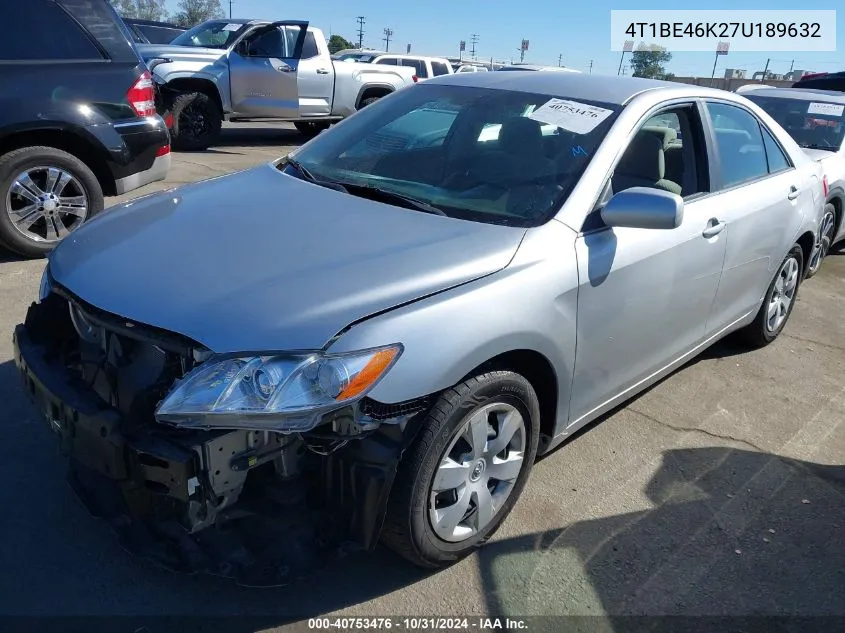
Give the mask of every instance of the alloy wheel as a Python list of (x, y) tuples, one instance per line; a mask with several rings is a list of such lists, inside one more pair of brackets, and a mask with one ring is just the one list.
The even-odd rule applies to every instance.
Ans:
[(459, 542), (468, 539), (488, 526), (510, 495), (522, 469), (527, 442), (526, 424), (522, 415), (513, 405), (499, 402), (483, 406), (472, 413), (458, 431), (444, 453), (432, 481), (429, 498), (429, 519), (435, 534), (444, 541)]
[(87, 219), (89, 212), (89, 204), (85, 190), (79, 180), (69, 171), (57, 167), (39, 166), (25, 170), (15, 178), (6, 196), (6, 211), (14, 227), (28, 239), (39, 242), (53, 243), (59, 241), (81, 225)]
[(810, 274), (815, 274), (820, 267), (822, 262), (828, 253), (833, 239), (835, 226), (835, 215), (832, 210), (825, 213), (820, 224), (819, 237), (819, 242), (815, 249), (808, 269)]
[(777, 332), (786, 320), (795, 297), (799, 280), (799, 264), (795, 257), (790, 256), (783, 263), (778, 273), (769, 298), (766, 316), (766, 326), (769, 332)]

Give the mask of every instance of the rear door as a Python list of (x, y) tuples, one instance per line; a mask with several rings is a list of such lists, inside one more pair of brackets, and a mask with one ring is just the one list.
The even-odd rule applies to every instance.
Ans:
[(775, 139), (753, 113), (738, 105), (708, 100), (705, 108), (708, 115), (711, 142), (715, 150), (713, 160), (719, 203), (718, 220), (727, 226), (727, 246), (723, 275), (708, 324), (708, 331), (718, 331), (757, 310), (776, 267), (788, 249), (792, 235), (787, 235), (800, 206), (807, 203), (806, 197), (813, 193), (800, 182), (799, 174)]
[(308, 30), (306, 34), (298, 68), (299, 105), (301, 117), (320, 116), (330, 115), (334, 88), (334, 74), (332, 62), (328, 55), (321, 55), (319, 46), (313, 31)]
[(306, 36), (308, 23), (297, 21), (282, 21), (261, 27), (247, 34), (229, 54), (230, 82), (233, 109), (237, 114), (257, 117), (300, 118), (298, 79), (298, 70)]

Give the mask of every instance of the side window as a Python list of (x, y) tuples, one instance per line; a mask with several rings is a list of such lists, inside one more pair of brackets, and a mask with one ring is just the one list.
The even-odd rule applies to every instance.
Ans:
[(436, 61), (431, 61), (434, 76), (439, 76), (449, 74), (448, 66), (445, 63)]
[(611, 185), (613, 194), (632, 187), (646, 187), (664, 190), (680, 195), (686, 198), (707, 191), (706, 160), (703, 156), (701, 140), (702, 136), (700, 121), (695, 108), (690, 105), (662, 111), (649, 118), (637, 131), (616, 166), (611, 178)]
[(280, 28), (273, 28), (250, 38), (247, 45), (248, 52), (251, 57), (284, 58), (285, 54), (284, 40)]
[(395, 58), (391, 58), (387, 57), (389, 58), (384, 58), (378, 59), (375, 63), (379, 64), (392, 65), (399, 65), (398, 60)]
[(409, 66), (414, 68), (416, 76), (420, 78), (428, 78), (428, 73), (425, 62), (424, 60), (412, 59), (401, 59), (401, 66)]
[(781, 148), (772, 135), (767, 129), (763, 128), (763, 136), (765, 149), (768, 162), (768, 171), (772, 174), (791, 168), (791, 163)]
[(737, 106), (715, 103), (706, 103), (713, 124), (716, 140), (716, 150), (721, 166), (721, 173), (724, 187), (729, 187), (756, 179), (768, 175), (769, 171), (761, 128), (757, 119), (749, 112)]
[(302, 50), (301, 59), (310, 59), (319, 56), (319, 51), (315, 36), (312, 31), (307, 31)]
[[(0, 60), (102, 60), (103, 56), (98, 47), (85, 31), (66, 11), (52, 0), (31, 0), (27, 2), (5, 2), (3, 8), (4, 34), (0, 41)], [(37, 16), (37, 27), (33, 22), (33, 16)]]

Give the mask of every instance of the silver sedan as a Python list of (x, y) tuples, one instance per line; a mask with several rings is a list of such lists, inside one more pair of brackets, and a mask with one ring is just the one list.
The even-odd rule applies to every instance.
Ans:
[[(383, 541), (416, 564), (435, 567), (457, 560), (487, 540), (515, 505), (537, 455), (548, 452), (581, 427), (651, 385), (733, 331), (755, 347), (771, 343), (786, 326), (816, 242), (824, 201), (821, 170), (767, 114), (742, 96), (695, 86), (573, 73), (457, 73), (399, 91), (345, 120), (275, 164), (144, 198), (105, 213), (69, 236), (51, 255), (38, 302), (16, 332), (16, 358), (30, 391), (57, 433), (87, 439), (70, 443), (78, 460), (101, 470), (105, 456), (129, 501), (155, 490), (140, 513), (165, 503), (192, 534), (218, 525), (251, 485), (271, 481), (323, 476), (321, 491), (368, 546)], [(74, 388), (102, 402), (95, 415), (76, 409)], [(115, 452), (113, 430), (124, 433), (125, 443)], [(154, 466), (179, 475), (155, 479)]]

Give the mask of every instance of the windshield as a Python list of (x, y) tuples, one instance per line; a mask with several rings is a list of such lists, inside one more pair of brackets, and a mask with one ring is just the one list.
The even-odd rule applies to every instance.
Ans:
[(205, 22), (181, 34), (171, 41), (172, 45), (223, 49), (228, 48), (249, 25), (245, 24), (232, 23), (222, 20)]
[(784, 128), (801, 147), (816, 149), (839, 150), (845, 135), (843, 115), (845, 104), (801, 99), (756, 95), (752, 93), (744, 96), (762, 108)]
[[(518, 226), (536, 226), (549, 219), (568, 195), (621, 109), (618, 105), (594, 102), (559, 101), (547, 95), (474, 87), (432, 84), (408, 88), (365, 108), (327, 134), (321, 135), (294, 153), (295, 160), (317, 180), (387, 190), (440, 209), (447, 215), (477, 221)], [(286, 172), (295, 175), (298, 170), (285, 168)]]

